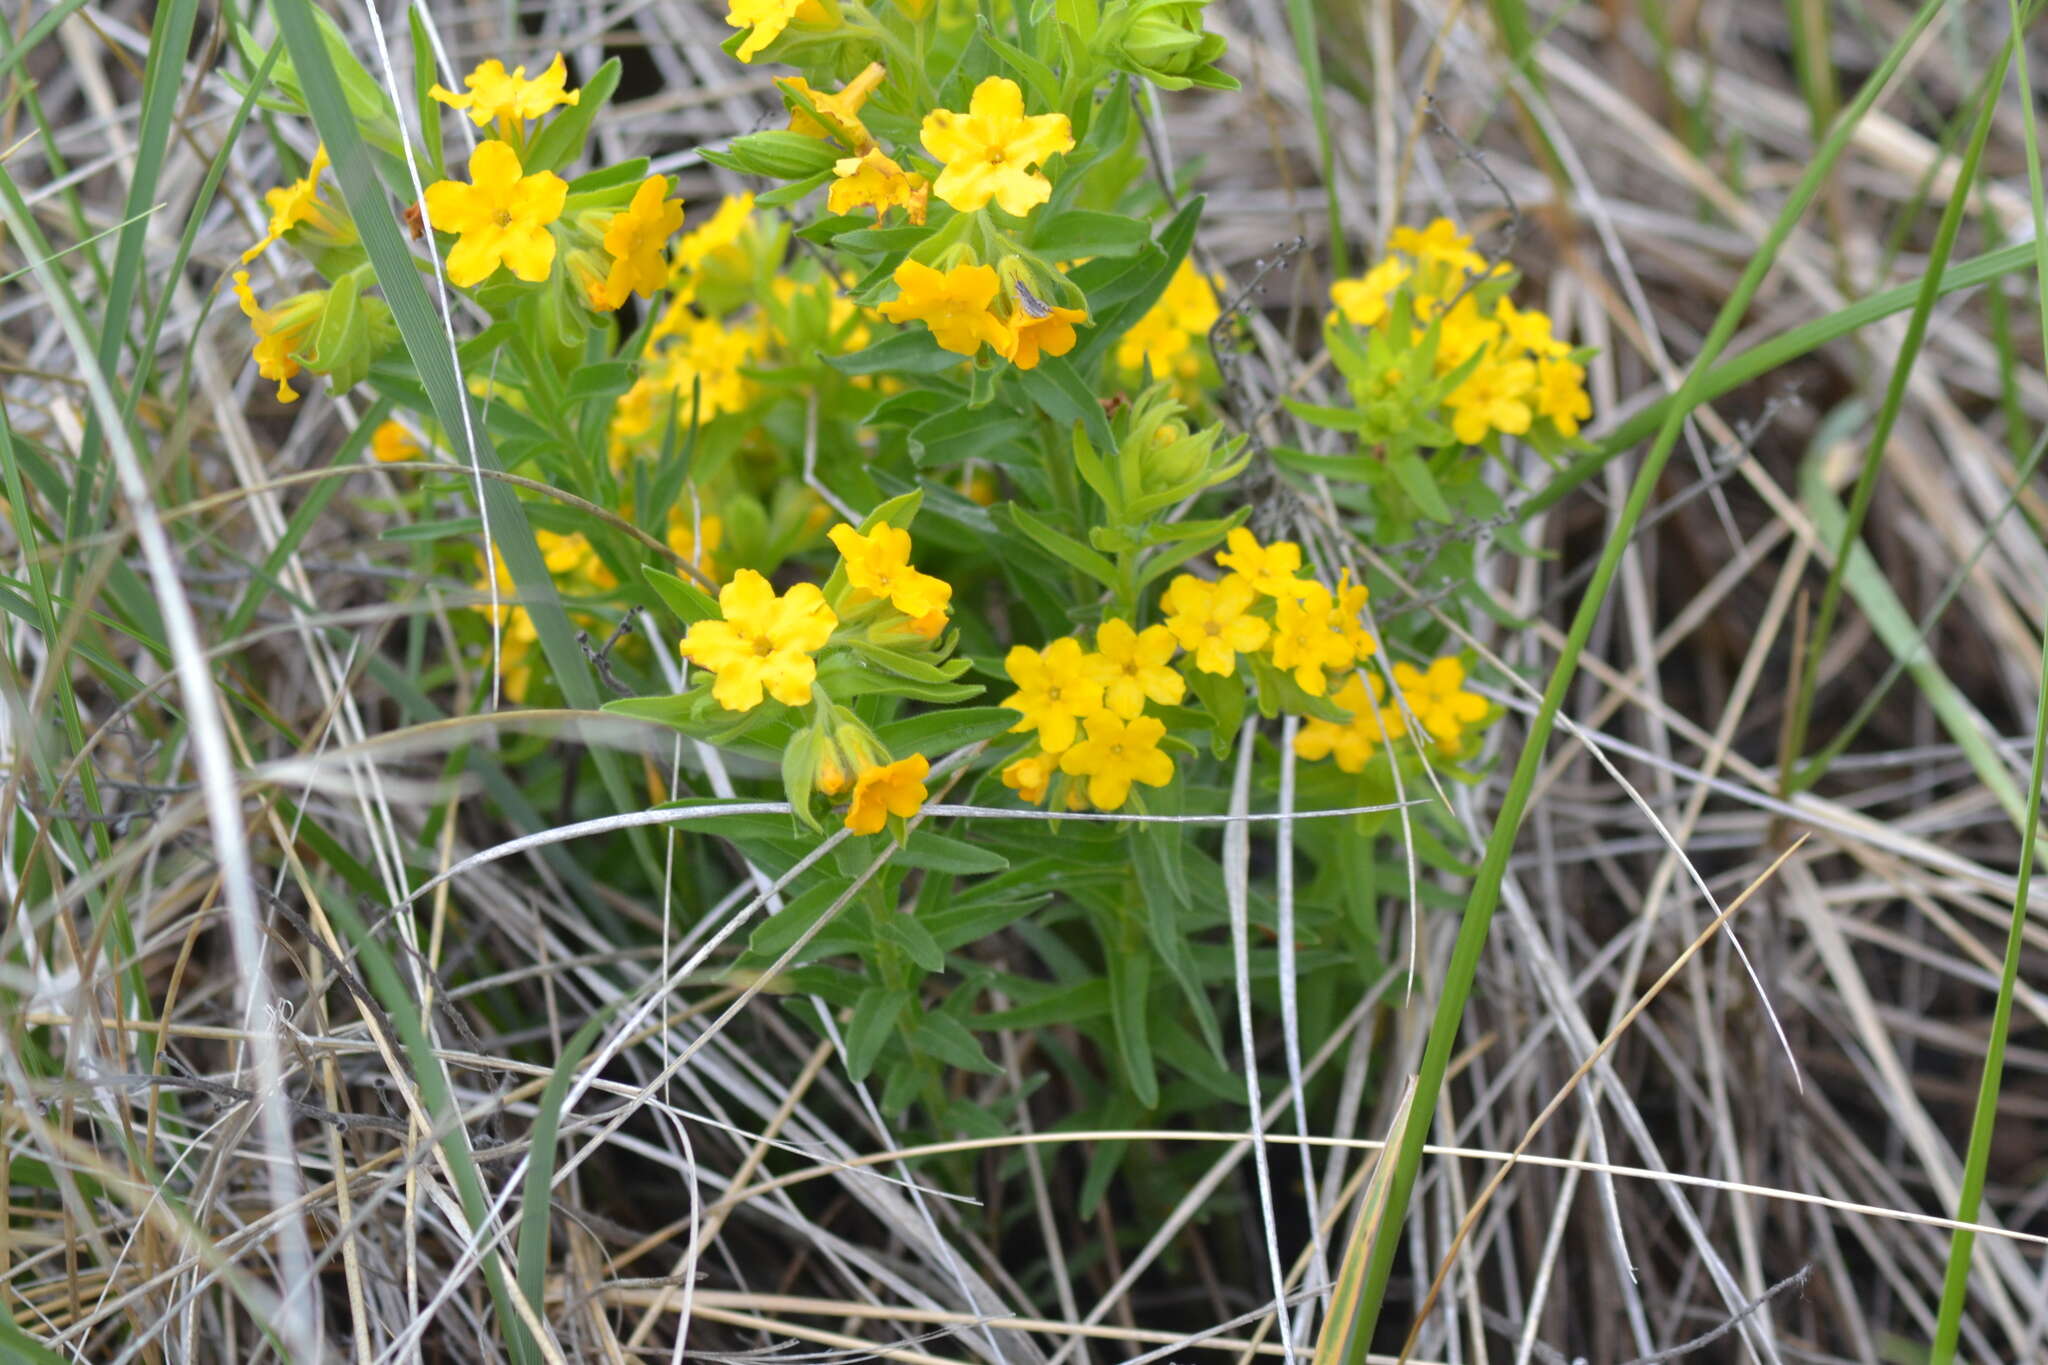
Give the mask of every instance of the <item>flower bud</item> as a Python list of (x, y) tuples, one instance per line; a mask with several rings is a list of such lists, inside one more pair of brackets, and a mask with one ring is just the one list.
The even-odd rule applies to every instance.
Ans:
[(1110, 38), (1109, 60), (1125, 70), (1149, 79), (1163, 89), (1178, 90), (1194, 85), (1218, 89), (1235, 89), (1238, 83), (1212, 65), (1226, 50), (1225, 38), (1204, 30), (1201, 13), (1208, 0), (1127, 0), (1122, 9), (1105, 16), (1103, 33)]

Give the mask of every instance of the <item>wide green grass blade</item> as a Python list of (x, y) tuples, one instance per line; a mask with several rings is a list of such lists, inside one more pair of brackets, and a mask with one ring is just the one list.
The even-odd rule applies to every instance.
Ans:
[[(2048, 775), (2048, 632), (2044, 632), (2026, 809), (2012, 911), (2001, 966), (2000, 978), (1957, 1198), (1956, 1217), (1963, 1222), (1975, 1223), (1981, 1210), (2023, 948), (2032, 876), (2037, 857), (2043, 782)], [(2048, 335), (2048, 191), (2044, 191), (2038, 129), (2025, 42), (2014, 43), (2033, 229), (2031, 247), (2037, 287), (2037, 316), (2044, 335)], [(1950, 1365), (1956, 1356), (1976, 1234), (1959, 1228), (1952, 1235), (1934, 1337), (1929, 1356), (1930, 1365)], [(2026, 26), (2017, 0), (2008, 0), (2013, 34), (2024, 35)]]
[(1555, 664), (1490, 835), (1459, 927), (1417, 1081), (1413, 1105), (1394, 1152), (1385, 1214), (1371, 1253), (1357, 1311), (1358, 1326), (1347, 1343), (1345, 1365), (1363, 1365), (1372, 1341), (1400, 1240), (1396, 1232), (1403, 1224), (1456, 1039), (1521, 822), (1545, 756), (1547, 742), (1621, 560), (1677, 441), (1687, 414), (1702, 397), (1704, 379), (1739, 324), (1780, 250), (1850, 140), (1854, 129), (1892, 79), (1913, 44), (1940, 13), (1946, 0), (1927, 0), (1817, 150), (1716, 319), (1667, 412), (1608, 539)]

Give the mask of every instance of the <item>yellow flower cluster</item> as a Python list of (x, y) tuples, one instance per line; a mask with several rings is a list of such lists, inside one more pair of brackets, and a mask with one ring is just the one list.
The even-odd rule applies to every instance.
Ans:
[(1024, 370), (1035, 369), (1043, 355), (1063, 356), (1073, 349), (1077, 339), (1075, 325), (1088, 321), (1084, 310), (1053, 305), (1038, 299), (1021, 280), (1013, 285), (1012, 295), (998, 302), (1001, 286), (997, 269), (965, 260), (943, 271), (907, 258), (893, 273), (899, 296), (878, 306), (884, 317), (899, 324), (922, 320), (941, 349), (971, 357), (985, 344), (1003, 359)]
[(1489, 266), (1449, 219), (1437, 218), (1425, 229), (1397, 228), (1390, 237), (1390, 255), (1359, 277), (1339, 281), (1330, 288), (1335, 313), (1362, 330), (1386, 325), (1399, 292), (1405, 290), (1416, 323), (1438, 325), (1435, 371), (1445, 376), (1478, 359), (1445, 399), (1453, 434), (1462, 444), (1479, 444), (1493, 434), (1525, 436), (1536, 422), (1547, 421), (1561, 437), (1575, 438), (1591, 410), (1583, 366), (1575, 361), (1569, 344), (1553, 335), (1552, 319), (1540, 310), (1519, 310), (1504, 294), (1475, 288), (1475, 282), (1510, 273), (1505, 263)]
[(1400, 703), (1386, 702), (1386, 683), (1381, 675), (1354, 673), (1330, 699), (1347, 717), (1341, 722), (1319, 717), (1307, 718), (1295, 736), (1294, 750), (1303, 760), (1316, 761), (1333, 757), (1340, 771), (1360, 773), (1380, 749), (1408, 735), (1410, 715), (1421, 725), (1434, 751), (1450, 760), (1463, 756), (1469, 742), (1487, 722), (1491, 708), (1482, 696), (1464, 689), (1465, 667), (1454, 655), (1435, 658), (1424, 670), (1402, 661), (1393, 665), (1392, 677), (1401, 695)]
[(1062, 637), (1040, 650), (1016, 645), (1004, 663), (1016, 690), (1002, 704), (1022, 715), (1013, 732), (1037, 732), (1038, 749), (1004, 767), (1001, 780), (1034, 805), (1044, 799), (1056, 772), (1083, 780), (1068, 789), (1068, 805), (1078, 809), (1084, 802), (1106, 812), (1123, 806), (1134, 782), (1160, 788), (1173, 780), (1173, 760), (1158, 747), (1167, 734), (1163, 720), (1143, 714), (1147, 701), (1176, 705), (1185, 693), (1186, 681), (1170, 666), (1178, 648), (1167, 628), (1156, 624), (1140, 631), (1127, 621), (1111, 618), (1097, 628), (1095, 652), (1086, 651), (1075, 637)]
[(1159, 300), (1119, 341), (1116, 361), (1123, 370), (1134, 373), (1148, 366), (1155, 377), (1191, 381), (1200, 375), (1204, 351), (1196, 343), (1205, 340), (1221, 314), (1214, 283), (1189, 260), (1184, 258)]

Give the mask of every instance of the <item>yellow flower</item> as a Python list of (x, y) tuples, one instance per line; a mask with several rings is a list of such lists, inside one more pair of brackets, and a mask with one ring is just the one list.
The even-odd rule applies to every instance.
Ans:
[(1340, 572), (1333, 610), (1333, 622), (1350, 643), (1356, 660), (1365, 661), (1377, 653), (1377, 644), (1363, 615), (1369, 596), (1369, 590), (1365, 584), (1351, 584), (1348, 567)]
[(1426, 671), (1404, 662), (1394, 664), (1393, 675), (1408, 710), (1443, 751), (1455, 757), (1464, 747), (1465, 730), (1485, 722), (1489, 707), (1483, 696), (1463, 690), (1465, 672), (1461, 661), (1453, 655), (1433, 660)]
[(470, 160), (471, 184), (446, 179), (426, 188), (425, 202), (435, 229), (459, 235), (447, 258), (449, 280), (461, 288), (484, 283), (502, 264), (528, 284), (547, 280), (556, 252), (556, 241), (547, 228), (562, 212), (567, 192), (566, 182), (550, 171), (524, 175), (517, 153), (507, 143), (486, 140), (477, 147)]
[(1217, 584), (1182, 573), (1173, 580), (1161, 603), (1168, 615), (1165, 624), (1180, 645), (1195, 657), (1196, 665), (1203, 672), (1229, 677), (1236, 669), (1236, 654), (1254, 652), (1266, 644), (1271, 628), (1266, 620), (1248, 613), (1257, 597), (1249, 579), (1234, 574)]
[(941, 199), (962, 213), (980, 209), (993, 199), (1005, 211), (1022, 218), (1051, 197), (1051, 181), (1028, 168), (1072, 149), (1074, 144), (1069, 119), (1063, 114), (1025, 115), (1022, 92), (1014, 81), (993, 75), (977, 85), (966, 113), (935, 109), (922, 121), (921, 138), (924, 148), (945, 166), (933, 187)]
[(1502, 333), (1501, 324), (1480, 314), (1475, 300), (1469, 295), (1460, 300), (1441, 321), (1435, 362), (1437, 374), (1446, 374), (1458, 368), (1474, 355), (1494, 345)]
[(605, 591), (617, 586), (617, 578), (606, 565), (586, 536), (580, 533), (565, 534), (536, 530), (535, 537), (546, 567), (553, 576), (570, 580), (568, 585), (586, 590)]
[(929, 762), (924, 756), (914, 754), (907, 758), (884, 765), (866, 767), (856, 778), (850, 806), (844, 820), (844, 826), (855, 834), (866, 835), (881, 832), (890, 816), (909, 818), (917, 813), (928, 795), (923, 779), (929, 774)]
[(1310, 696), (1322, 696), (1327, 689), (1325, 670), (1343, 669), (1355, 661), (1355, 645), (1336, 618), (1332, 594), (1322, 584), (1310, 582), (1300, 596), (1283, 597), (1277, 603), (1271, 646), (1273, 664), (1279, 669), (1292, 672), (1295, 683)]
[[(686, 313), (678, 342), (662, 351), (654, 371), (635, 384), (648, 383), (657, 391), (672, 394), (680, 405), (679, 422), (686, 426), (711, 420), (719, 414), (742, 411), (750, 402), (751, 388), (742, 369), (753, 357), (757, 344), (757, 334), (744, 327), (727, 328), (718, 322)], [(694, 394), (697, 406), (690, 406)]]
[(536, 660), (539, 642), (537, 628), (530, 615), (523, 607), (512, 608), (501, 630), (499, 640), (499, 676), (503, 695), (514, 703), (523, 703), (527, 698), (536, 670)]
[(422, 447), (410, 431), (396, 420), (387, 420), (376, 428), (371, 437), (371, 452), (376, 461), (390, 463), (414, 460), (423, 454)]
[(684, 214), (680, 200), (666, 198), (669, 181), (658, 174), (641, 183), (627, 208), (610, 216), (604, 229), (603, 246), (613, 260), (597, 299), (606, 310), (617, 310), (631, 293), (647, 299), (664, 286), (671, 272), (662, 252), (669, 237), (682, 225)]
[(493, 59), (482, 63), (463, 79), (468, 94), (456, 94), (437, 84), (428, 91), (431, 97), (444, 105), (467, 112), (474, 124), (480, 127), (498, 120), (501, 130), (509, 131), (518, 123), (542, 117), (557, 106), (579, 104), (581, 91), (566, 91), (566, 69), (562, 55), (557, 53), (547, 68), (530, 80), (526, 78), (523, 64), (507, 73), (501, 61)]
[(1104, 682), (1104, 703), (1109, 710), (1128, 719), (1142, 714), (1147, 697), (1163, 705), (1178, 705), (1185, 693), (1185, 678), (1169, 665), (1178, 647), (1171, 631), (1163, 625), (1153, 625), (1140, 632), (1121, 619), (1111, 618), (1099, 625), (1096, 635), (1097, 665)]
[(670, 507), (666, 539), (669, 546), (685, 561), (715, 578), (712, 556), (722, 542), (722, 518), (713, 514), (696, 515), (697, 535), (692, 532), (693, 515), (685, 500), (680, 500)]
[(1389, 297), (1413, 273), (1406, 264), (1390, 257), (1376, 265), (1362, 277), (1337, 281), (1330, 289), (1332, 301), (1339, 313), (1354, 326), (1365, 328), (1376, 326), (1386, 315)]
[(893, 207), (904, 207), (911, 225), (923, 226), (927, 216), (930, 186), (922, 175), (906, 171), (878, 148), (871, 147), (860, 156), (839, 159), (834, 166), (835, 179), (828, 192), (827, 206), (832, 213), (843, 214), (862, 207), (872, 208), (879, 223), (887, 210)]
[(1459, 233), (1450, 219), (1439, 217), (1431, 222), (1427, 228), (1419, 230), (1407, 227), (1397, 227), (1391, 235), (1390, 245), (1393, 250), (1410, 255), (1425, 265), (1441, 264), (1466, 273), (1477, 273), (1485, 269), (1484, 258), (1470, 250), (1472, 238)]
[(265, 236), (242, 254), (243, 264), (253, 261), (290, 230), (303, 224), (332, 237), (345, 239), (353, 236), (352, 228), (345, 227), (334, 219), (318, 201), (319, 177), (331, 165), (323, 142), (317, 148), (306, 175), (286, 186), (273, 188), (265, 192), (264, 199), (271, 211)]
[(1166, 727), (1155, 717), (1140, 717), (1128, 721), (1106, 710), (1086, 718), (1086, 738), (1061, 755), (1060, 770), (1072, 776), (1085, 776), (1088, 800), (1099, 810), (1108, 811), (1124, 805), (1133, 781), (1160, 788), (1171, 781), (1174, 773), (1172, 759), (1157, 747)]
[(817, 585), (801, 582), (779, 597), (766, 579), (754, 570), (741, 569), (719, 592), (722, 619), (693, 622), (679, 648), (683, 657), (717, 674), (712, 695), (725, 710), (748, 711), (761, 703), (764, 689), (779, 702), (792, 706), (808, 705), (816, 672), (814, 653), (825, 645), (838, 621)]
[(943, 272), (908, 258), (893, 271), (900, 296), (880, 305), (879, 311), (892, 322), (925, 321), (940, 348), (972, 357), (985, 342), (1006, 358), (1014, 353), (1015, 340), (1009, 328), (990, 310), (999, 288), (996, 270), (986, 265), (959, 264)]
[(1364, 679), (1354, 671), (1333, 695), (1332, 703), (1350, 714), (1344, 723), (1313, 717), (1306, 719), (1295, 735), (1294, 750), (1298, 757), (1311, 762), (1334, 756), (1337, 767), (1347, 773), (1359, 773), (1374, 756), (1383, 738), (1391, 740), (1406, 734), (1405, 719), (1397, 708), (1377, 706), (1385, 692), (1385, 684), (1376, 673), (1370, 677), (1370, 696)]
[(1516, 436), (1527, 432), (1534, 418), (1527, 399), (1536, 382), (1536, 367), (1532, 361), (1482, 361), (1445, 400), (1452, 411), (1452, 428), (1457, 440), (1471, 446), (1482, 442), (1492, 430)]
[(858, 155), (873, 146), (873, 140), (859, 118), (859, 112), (868, 97), (883, 81), (887, 72), (881, 64), (872, 62), (836, 93), (815, 90), (802, 76), (775, 77), (773, 82), (790, 95), (801, 95), (817, 113), (815, 117), (795, 100), (789, 101), (791, 117), (789, 131), (826, 140), (837, 140)]
[(1509, 341), (1539, 359), (1557, 359), (1569, 354), (1570, 346), (1553, 335), (1553, 323), (1549, 315), (1539, 310), (1520, 311), (1510, 300), (1503, 298), (1497, 304), (1495, 314)]
[(1040, 652), (1021, 645), (1012, 648), (1005, 660), (1006, 671), (1018, 690), (1000, 704), (1021, 713), (1023, 719), (1011, 728), (1013, 732), (1037, 731), (1040, 745), (1048, 754), (1066, 750), (1075, 740), (1077, 722), (1102, 710), (1104, 687), (1097, 671), (1077, 639), (1062, 636)]
[(1296, 576), (1302, 565), (1302, 552), (1298, 543), (1281, 540), (1262, 547), (1250, 529), (1239, 527), (1230, 531), (1226, 539), (1227, 548), (1215, 555), (1216, 563), (1246, 580), (1258, 594), (1282, 600), (1299, 595), (1311, 585)]
[(250, 275), (244, 270), (233, 274), (233, 287), (242, 311), (249, 320), (256, 337), (252, 352), (260, 377), (277, 382), (277, 399), (283, 403), (294, 402), (298, 395), (287, 382), (303, 369), (296, 354), (319, 319), (318, 294), (300, 295), (278, 310), (265, 310), (257, 302), (249, 285)]
[(1034, 805), (1043, 801), (1058, 764), (1055, 756), (1039, 752), (1019, 759), (1002, 768), (1001, 779), (1004, 785), (1013, 789), (1021, 800)]
[(742, 63), (751, 63), (753, 57), (779, 37), (793, 19), (808, 23), (829, 23), (833, 15), (815, 0), (728, 0), (727, 25), (752, 30), (735, 54)]
[(1014, 349), (1011, 361), (1019, 370), (1032, 370), (1038, 365), (1041, 355), (1062, 356), (1071, 351), (1076, 343), (1075, 324), (1088, 322), (1086, 309), (1074, 309), (1033, 301), (1042, 312), (1035, 313), (1022, 306), (1009, 320)]
[(828, 531), (828, 538), (842, 555), (849, 584), (874, 598), (887, 598), (898, 612), (917, 619), (946, 610), (953, 591), (949, 583), (915, 569), (910, 563), (912, 542), (908, 532), (881, 520), (866, 535), (843, 521)]
[(1213, 283), (1196, 268), (1191, 258), (1184, 258), (1159, 300), (1119, 341), (1118, 365), (1133, 372), (1147, 363), (1155, 377), (1178, 373), (1189, 375), (1199, 367), (1199, 357), (1191, 350), (1195, 336), (1206, 337), (1221, 315)]
[(1582, 420), (1591, 417), (1591, 402), (1584, 388), (1584, 368), (1567, 360), (1546, 359), (1538, 362), (1537, 415), (1550, 419), (1559, 432), (1567, 437), (1577, 436)]

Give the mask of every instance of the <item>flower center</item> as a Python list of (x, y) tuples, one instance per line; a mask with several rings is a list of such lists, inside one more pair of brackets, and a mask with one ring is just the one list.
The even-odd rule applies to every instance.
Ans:
[(1058, 703), (1061, 699), (1061, 688), (1056, 685), (1046, 689), (1046, 696), (1048, 703)]
[(1221, 633), (1221, 624), (1216, 621), (1212, 620), (1205, 623), (1203, 628), (1205, 633), (1209, 636), (1214, 637), (1220, 637)]
[(1121, 757), (1124, 752), (1124, 746), (1121, 742), (1112, 744), (1109, 748), (1110, 755), (1114, 757)]
[(989, 165), (1003, 165), (1006, 160), (1005, 150), (999, 146), (990, 146), (986, 152), (986, 159)]
[(754, 653), (759, 657), (765, 658), (770, 656), (777, 650), (774, 642), (766, 636), (757, 638), (754, 644)]
[(507, 208), (499, 207), (493, 215), (493, 219), (498, 227), (509, 227), (513, 221), (511, 211)]

